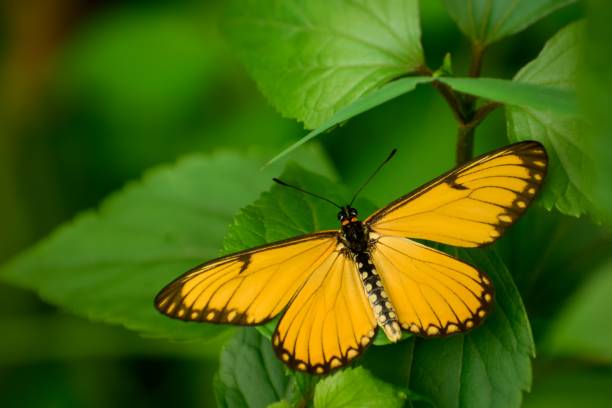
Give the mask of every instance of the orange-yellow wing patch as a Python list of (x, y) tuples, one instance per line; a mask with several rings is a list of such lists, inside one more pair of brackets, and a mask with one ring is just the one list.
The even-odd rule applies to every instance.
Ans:
[(487, 315), (493, 300), (493, 288), (489, 278), (468, 264), (441, 252), (402, 237), (384, 236), (378, 238), (372, 252), (372, 257), (391, 302), (395, 308), (401, 327), (420, 336), (442, 336), (464, 331), (476, 326)]
[(314, 271), (318, 270), (336, 251), (338, 231), (322, 231), (248, 250), (207, 262), (193, 269), (177, 279), (162, 290), (155, 299), (155, 306), (162, 312), (170, 317), (184, 320), (245, 325), (254, 325), (266, 322), (281, 312)]
[(317, 374), (323, 374), (347, 364), (361, 354), (372, 341), (377, 327), (373, 312), (369, 304), (355, 264), (346, 252), (340, 250), (336, 255), (327, 259), (314, 273), (291, 303), (279, 322), (273, 336), (273, 344), (279, 358), (292, 368)]
[(370, 216), (365, 222), (373, 231), (382, 235), (391, 235), (424, 239), (462, 247), (476, 247), (493, 242), (524, 212), (536, 194), (545, 176), (548, 162), (546, 153), (542, 145), (536, 142), (522, 142), (491, 152), (444, 175), (406, 195)]

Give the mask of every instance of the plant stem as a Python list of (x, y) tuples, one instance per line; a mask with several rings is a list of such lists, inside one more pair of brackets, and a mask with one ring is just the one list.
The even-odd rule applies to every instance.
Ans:
[(460, 124), (458, 127), (457, 134), (456, 159), (457, 167), (469, 161), (472, 157), (474, 141), (475, 129), (473, 126)]
[[(436, 80), (433, 80), (431, 84), (441, 95), (445, 100), (451, 109), (452, 113), (455, 118), (459, 123), (463, 123), (465, 120), (464, 113), (462, 110), (462, 105), (457, 93), (453, 91), (451, 87), (444, 83)], [(422, 65), (417, 71), (417, 73), (422, 75), (429, 76), (433, 76), (433, 72), (427, 65)]]
[[(476, 97), (472, 95), (464, 94), (454, 91), (451, 87), (444, 83), (434, 79), (431, 83), (434, 88), (440, 93), (450, 107), (454, 117), (458, 124), (457, 134), (456, 161), (457, 166), (462, 165), (472, 159), (475, 133), (475, 128), (494, 110), (501, 105), (496, 102), (489, 102), (476, 109)], [(475, 78), (480, 76), (486, 46), (480, 43), (473, 43), (472, 48), (472, 59), (468, 75)], [(422, 65), (416, 72), (422, 75), (433, 76), (433, 72), (427, 65)]]
[(471, 77), (479, 77), (481, 72), (482, 66), (482, 61), (485, 50), (485, 46), (479, 43), (473, 43), (472, 48), (472, 59), (468, 75)]
[[(497, 102), (490, 102), (483, 105), (476, 110), (472, 110), (471, 116), (470, 120), (466, 123), (460, 123), (458, 127), (457, 134), (456, 163), (458, 166), (467, 162), (472, 158), (475, 132), (476, 127), (494, 110), (501, 106), (501, 104)], [(471, 110), (474, 102), (470, 102)]]

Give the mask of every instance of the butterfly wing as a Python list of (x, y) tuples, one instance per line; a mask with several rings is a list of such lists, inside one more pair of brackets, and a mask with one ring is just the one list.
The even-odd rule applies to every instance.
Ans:
[(423, 336), (442, 336), (467, 330), (478, 325), (483, 318), (488, 314), (493, 297), (493, 289), (490, 279), (473, 267), (448, 255), (405, 238), (393, 236), (380, 236), (373, 247), (372, 258), (397, 314), (401, 327), (413, 333)]
[(158, 310), (170, 317), (184, 320), (245, 325), (257, 325), (268, 321), (281, 312), (313, 273), (335, 253), (338, 242), (338, 231), (322, 231), (244, 251), (207, 262), (189, 271), (164, 288), (156, 297), (155, 304)]
[(304, 286), (290, 304), (281, 318), (273, 335), (273, 345), (279, 358), (292, 368), (317, 374), (323, 374), (347, 364), (361, 354), (372, 341), (377, 327), (373, 312), (368, 302), (363, 285), (360, 280), (357, 267), (350, 254), (341, 249), (329, 258), (314, 272)]
[(462, 247), (476, 247), (491, 243), (497, 239), (526, 209), (536, 194), (546, 174), (548, 160), (544, 147), (537, 142), (530, 141), (514, 144), (482, 156), (467, 164), (447, 173), (397, 200), (370, 216), (365, 222), (373, 231), (382, 235), (391, 235), (424, 239)]

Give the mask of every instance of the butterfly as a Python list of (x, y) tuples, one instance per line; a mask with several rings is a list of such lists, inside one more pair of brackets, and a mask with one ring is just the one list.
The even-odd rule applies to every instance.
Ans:
[[(339, 207), (340, 229), (315, 232), (243, 251), (209, 261), (190, 270), (162, 289), (155, 299), (156, 308), (168, 317), (189, 321), (244, 325), (261, 325), (281, 315), (272, 337), (272, 344), (277, 356), (290, 368), (322, 375), (351, 363), (372, 343), (379, 327), (392, 343), (398, 341), (404, 331), (423, 337), (438, 337), (464, 332), (478, 326), (490, 312), (494, 294), (491, 280), (485, 273), (462, 261), (415, 240), (432, 241), (458, 247), (474, 248), (493, 243), (523, 214), (536, 195), (546, 175), (548, 159), (544, 147), (538, 142), (528, 141), (507, 146), (484, 155), (441, 176), (392, 202), (361, 221), (352, 205), (340, 206), (322, 197), (275, 179), (279, 183), (326, 200)], [(368, 180), (393, 156), (394, 151)]]

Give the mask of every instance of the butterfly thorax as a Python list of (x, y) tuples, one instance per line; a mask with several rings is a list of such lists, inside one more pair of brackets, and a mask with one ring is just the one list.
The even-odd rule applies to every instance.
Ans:
[(351, 252), (356, 253), (365, 251), (368, 249), (369, 239), (369, 235), (364, 225), (361, 221), (354, 219), (342, 225), (342, 233), (344, 240), (345, 245), (349, 248)]
[[(389, 299), (384, 287), (381, 279), (375, 268), (369, 249), (371, 245), (370, 238), (370, 232), (365, 224), (360, 221), (356, 218), (356, 211), (346, 212), (350, 217), (341, 217), (342, 211), (338, 217), (342, 224), (342, 231), (343, 243), (350, 252), (359, 272), (360, 278), (378, 324), (384, 331), (389, 340), (394, 342), (399, 340), (401, 336), (401, 331), (395, 310)], [(352, 210), (348, 205), (346, 210)]]

